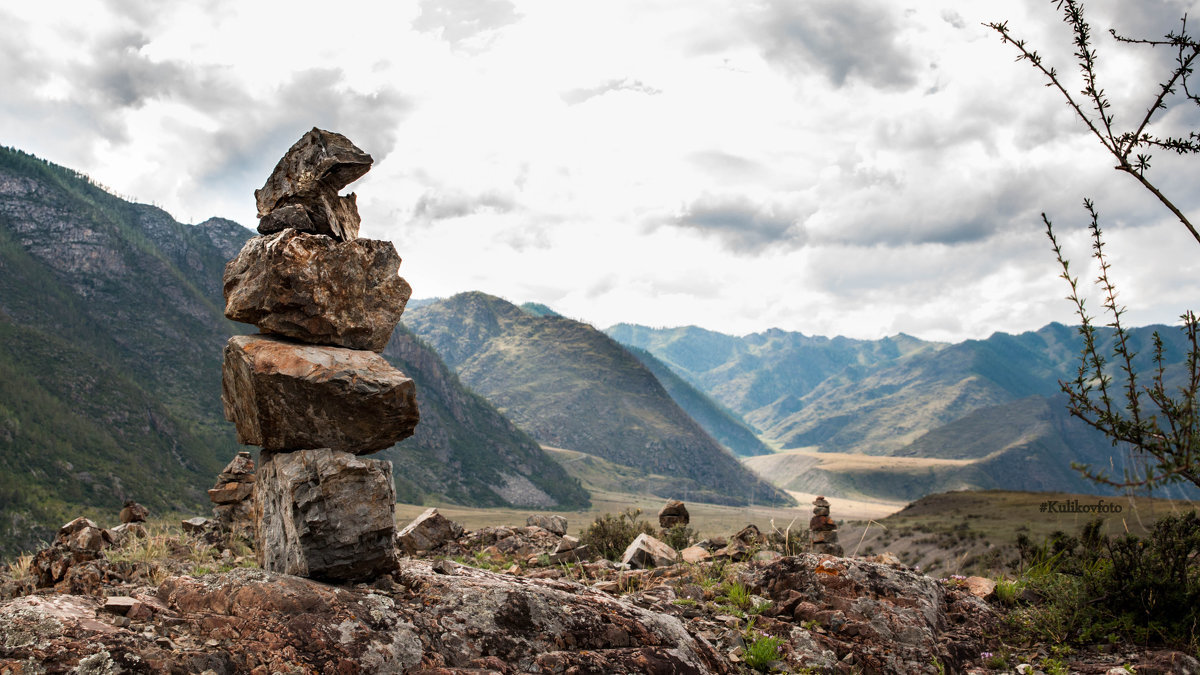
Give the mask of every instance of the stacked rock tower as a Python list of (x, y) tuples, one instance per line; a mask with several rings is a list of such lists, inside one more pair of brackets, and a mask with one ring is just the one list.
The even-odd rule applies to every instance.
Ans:
[(373, 159), (342, 135), (314, 128), (289, 149), (261, 189), (255, 191), (260, 222), (258, 232), (226, 266), (223, 282), (227, 318), (259, 327), (261, 334), (233, 336), (224, 349), (222, 400), (226, 417), (235, 424), (239, 442), (262, 447), (255, 480), (254, 522), (258, 562), (265, 570), (335, 581), (355, 581), (372, 578), (394, 570), (394, 491), (391, 462), (359, 457), (382, 450), (413, 434), (419, 418), (413, 381), (380, 357), (412, 292), (397, 272), (401, 261), (391, 242), (357, 238), (360, 222), (354, 194), (339, 196), (340, 190), (369, 171)]
[(814, 551), (841, 557), (844, 551), (838, 542), (837, 527), (836, 523), (830, 516), (830, 504), (824, 496), (817, 496), (813, 503), (813, 516), (810, 521), (811, 543)]

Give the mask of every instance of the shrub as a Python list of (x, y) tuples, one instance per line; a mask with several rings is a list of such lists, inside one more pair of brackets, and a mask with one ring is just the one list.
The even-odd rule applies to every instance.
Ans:
[(617, 560), (637, 536), (642, 533), (654, 536), (656, 532), (652, 526), (641, 518), (642, 509), (627, 509), (619, 514), (604, 514), (596, 518), (593, 522), (580, 536), (580, 543), (588, 546), (590, 550), (610, 560)]
[(1086, 524), (1078, 539), (1058, 532), (1040, 547), (1026, 539), (1019, 543), (1026, 569), (1021, 583), (1040, 599), (1034, 606), (1018, 608), (1009, 615), (1009, 625), (1061, 643), (1128, 640), (1143, 644), (1161, 644), (1195, 651), (1199, 645), (1195, 633), (1200, 624), (1200, 520), (1195, 511), (1159, 519), (1145, 540), (1128, 534), (1117, 539), (1100, 536), (1100, 520)]
[(696, 531), (684, 524), (677, 524), (663, 532), (663, 542), (675, 549), (677, 551), (683, 550), (692, 544), (696, 538)]

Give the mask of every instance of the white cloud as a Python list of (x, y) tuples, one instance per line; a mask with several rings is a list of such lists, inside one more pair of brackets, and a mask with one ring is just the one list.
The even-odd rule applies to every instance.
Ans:
[[(901, 331), (944, 340), (1035, 328), (1050, 320), (1071, 321), (1039, 223), (1044, 210), (1086, 259), (1081, 200), (1095, 198), (1112, 238), (1132, 314), (1140, 321), (1168, 321), (1200, 299), (1200, 277), (1188, 242), (1163, 208), (1113, 165), (1058, 96), (981, 22), (1005, 19), (1068, 78), (1076, 77), (1069, 34), (1050, 3), (861, 0), (745, 3), (624, 0), (588, 5), (540, 0), (354, 2), (331, 13), (324, 4), (68, 0), (50, 5), (11, 5), (0, 10), (1, 141), (83, 171), (120, 192), (163, 204), (179, 218), (196, 222), (217, 214), (253, 224), (253, 193), (288, 146), (314, 124), (344, 133), (378, 160), (372, 172), (355, 184), (366, 236), (393, 238), (418, 297), (478, 288), (520, 301), (533, 300), (595, 323), (699, 324), (732, 333), (776, 326), (808, 333), (871, 337)], [(1090, 8), (1105, 85), (1121, 120), (1136, 119), (1168, 56), (1114, 46), (1105, 31), (1110, 24), (1134, 35), (1164, 34), (1193, 3), (1170, 1), (1148, 9), (1118, 0), (1091, 0)], [(1156, 152), (1151, 176), (1190, 213), (1200, 211), (1196, 171), (1187, 161)], [(1172, 134), (1192, 128), (1200, 117), (1190, 104), (1172, 108), (1159, 128)]]

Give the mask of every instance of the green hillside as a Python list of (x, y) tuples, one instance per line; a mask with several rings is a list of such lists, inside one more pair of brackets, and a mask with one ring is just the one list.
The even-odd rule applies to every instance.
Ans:
[(662, 496), (673, 497), (687, 492), (691, 499), (719, 503), (791, 503), (789, 497), (747, 471), (673, 401), (653, 374), (625, 349), (593, 327), (558, 316), (535, 316), (499, 298), (476, 292), (460, 294), (407, 312), (403, 322), (424, 340), (428, 341), (471, 388), (485, 397), (541, 444), (588, 453), (650, 473), (677, 477), (678, 485)]
[(670, 368), (644, 349), (631, 347), (627, 350), (653, 373), (674, 401), (716, 440), (739, 457), (767, 454), (772, 451), (758, 437), (755, 431), (738, 417), (673, 372)]

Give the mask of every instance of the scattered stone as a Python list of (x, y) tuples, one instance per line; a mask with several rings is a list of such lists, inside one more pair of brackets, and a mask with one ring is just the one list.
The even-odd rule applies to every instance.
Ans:
[(965, 583), (969, 592), (976, 597), (986, 600), (994, 596), (996, 585), (996, 580), (976, 576), (966, 577)]
[(566, 518), (560, 515), (534, 514), (527, 517), (526, 525), (538, 527), (560, 536), (566, 535), (568, 524)]
[(56, 536), (55, 543), (66, 547), (73, 551), (98, 552), (112, 544), (111, 534), (97, 526), (95, 522), (83, 517), (79, 517), (62, 526)]
[(661, 529), (666, 530), (678, 525), (688, 525), (690, 522), (690, 515), (684, 503), (678, 500), (669, 500), (662, 508), (658, 515), (659, 524)]
[(654, 566), (659, 567), (675, 564), (678, 556), (675, 550), (663, 542), (647, 534), (643, 533), (638, 535), (625, 551), (622, 557), (622, 563), (626, 564), (635, 569), (643, 569)]
[(129, 537), (144, 538), (148, 536), (148, 532), (142, 523), (134, 522), (122, 524), (114, 527), (109, 530), (110, 536), (114, 546), (121, 547)]
[(779, 552), (772, 550), (763, 550), (754, 554), (751, 558), (755, 561), (762, 562), (772, 562), (783, 557)]
[(458, 538), (464, 534), (462, 526), (442, 516), (436, 508), (430, 508), (408, 524), (396, 536), (397, 544), (407, 555), (414, 555), (422, 551), (430, 551), (447, 542)]
[(265, 333), (277, 334), (307, 343), (381, 352), (389, 340), (411, 294), (411, 287), (397, 272), (402, 261), (390, 241), (362, 239), (340, 242), (325, 236), (305, 234), (294, 229), (287, 229), (275, 234), (251, 238), (236, 257), (227, 264), (224, 274), (225, 315), (232, 320), (255, 325)]
[(419, 419), (413, 381), (373, 352), (299, 344), (261, 335), (232, 336), (225, 349), (222, 398), (226, 417), (236, 425), (239, 443), (258, 445), (269, 451), (322, 448), (365, 454), (382, 450), (412, 435)]
[[(292, 146), (280, 160), (263, 187), (255, 192), (261, 232), (268, 233), (284, 227), (312, 227), (306, 231), (329, 235), (342, 241), (357, 238), (358, 216), (354, 196), (338, 197), (338, 191), (365, 174), (373, 162), (371, 156), (359, 149), (343, 135), (314, 128)], [(267, 217), (280, 208), (286, 211), (273, 218)]]
[(699, 545), (694, 545), (680, 551), (679, 555), (685, 562), (694, 564), (707, 561), (713, 556), (706, 548)]
[(194, 534), (202, 534), (212, 526), (210, 519), (202, 517), (195, 517), (181, 521), (181, 527), (185, 533)]
[(104, 611), (122, 616), (129, 614), (135, 607), (140, 605), (141, 603), (133, 597), (125, 596), (110, 596), (105, 599), (104, 604), (102, 608)]
[(119, 518), (122, 524), (145, 522), (149, 512), (147, 508), (130, 499), (125, 501), (122, 509), (119, 514)]
[(396, 562), (393, 545), (395, 497), (391, 463), (383, 460), (364, 459), (346, 452), (324, 448), (280, 453), (263, 452), (256, 480), (257, 559), (261, 569), (333, 581), (357, 581), (369, 579), (394, 571)]
[(766, 539), (757, 526), (753, 524), (749, 524), (730, 538), (739, 542), (748, 547), (759, 546), (763, 545), (766, 541)]

